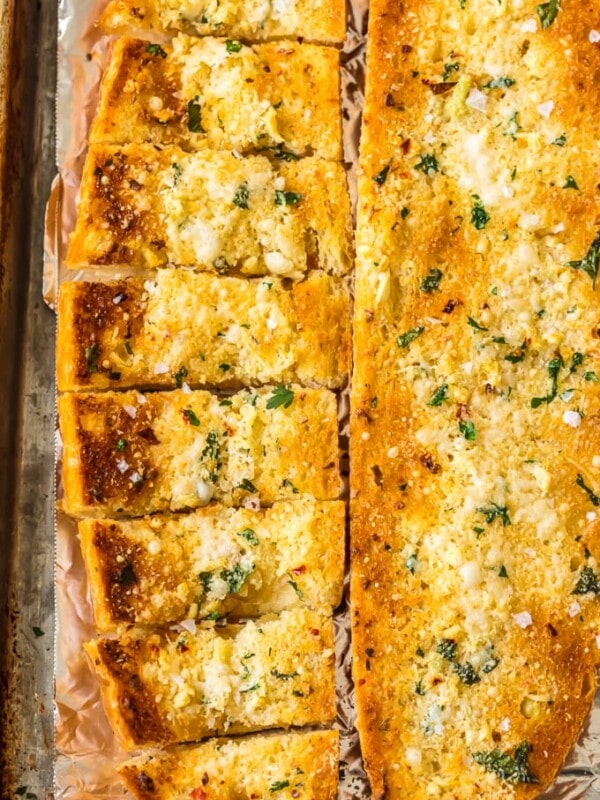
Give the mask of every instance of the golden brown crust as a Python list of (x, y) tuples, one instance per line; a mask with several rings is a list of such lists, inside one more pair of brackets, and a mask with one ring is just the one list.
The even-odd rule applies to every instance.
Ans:
[[(588, 38), (594, 23), (591, 3), (562, 4), (555, 20), (543, 30), (535, 6), (507, 7), (488, 2), (395, 4), (371, 2), (368, 61), (369, 75), (363, 131), (359, 193), (351, 446), (353, 664), (362, 748), (375, 797), (509, 798), (535, 796), (552, 781), (580, 731), (592, 701), (598, 652), (597, 516), (599, 375), (593, 272), (598, 270), (598, 197), (590, 148), (599, 135), (593, 76), (600, 66), (600, 49)], [(523, 783), (524, 769), (498, 775), (500, 754), (513, 757), (523, 741), (529, 768), (539, 783)], [(553, 88), (544, 81), (548, 63), (553, 63)]]
[(168, 265), (191, 266), (204, 271), (260, 275), (271, 274), (298, 279), (314, 268), (339, 276), (347, 273), (351, 265), (352, 241), (349, 197), (343, 165), (313, 157), (274, 165), (264, 156), (251, 156), (241, 159), (227, 152), (186, 153), (173, 145), (162, 149), (148, 144), (131, 144), (121, 146), (91, 145), (84, 167), (77, 222), (68, 247), (67, 265), (73, 268), (83, 265), (126, 265), (149, 268)]
[(335, 714), (333, 627), (331, 619), (305, 609), (294, 609), (273, 618), (266, 617), (243, 625), (218, 628), (208, 626), (144, 635), (126, 634), (117, 639), (99, 639), (85, 645), (92, 664), (101, 679), (104, 704), (110, 723), (126, 748), (200, 740), (212, 734), (235, 733), (278, 727), (329, 723)]
[(300, 494), (310, 494), (319, 499), (336, 499), (340, 489), (337, 441), (337, 406), (335, 396), (330, 391), (281, 386), (241, 392), (227, 399), (205, 392), (176, 391), (143, 395), (137, 392), (63, 395), (58, 401), (63, 447), (64, 508), (73, 515), (126, 513), (135, 516), (162, 510), (182, 510), (205, 506), (212, 498), (233, 506), (256, 499), (265, 505)]
[[(338, 388), (347, 380), (350, 356), (349, 290), (343, 281), (315, 270), (305, 280), (288, 288), (280, 278), (270, 278), (268, 287), (262, 280), (245, 280), (179, 270), (161, 270), (153, 279), (131, 278), (111, 283), (63, 282), (59, 295), (57, 351), (57, 381), (59, 391), (113, 388), (174, 388), (185, 383), (194, 388), (210, 384), (228, 388), (275, 382), (294, 382)], [(222, 370), (224, 362), (231, 368)]]
[[(279, 502), (271, 508), (257, 511), (219, 507), (202, 509), (187, 515), (172, 517), (153, 516), (142, 521), (84, 520), (79, 523), (79, 532), (97, 626), (100, 632), (108, 632), (124, 625), (161, 625), (188, 619), (203, 619), (214, 614), (245, 618), (276, 612), (297, 606), (306, 606), (330, 615), (341, 599), (344, 559), (344, 504), (339, 501), (318, 502), (307, 496), (296, 500)], [(239, 575), (239, 581), (227, 582), (234, 575)]]
[[(311, 155), (339, 161), (342, 157), (339, 79), (339, 53), (335, 49), (289, 41), (251, 45), (224, 39), (196, 39), (180, 34), (171, 43), (159, 45), (125, 37), (115, 42), (111, 59), (103, 77), (98, 112), (91, 127), (89, 139), (92, 144), (118, 144), (149, 142), (158, 145), (176, 145), (185, 150), (234, 150), (239, 153), (271, 152), (274, 158)], [(200, 124), (189, 112), (190, 106), (200, 117)]]
[(213, 739), (201, 745), (174, 748), (166, 752), (137, 758), (120, 765), (119, 772), (129, 791), (139, 800), (183, 800), (192, 794), (196, 800), (262, 800), (274, 796), (299, 800), (333, 800), (337, 797), (339, 736), (337, 731), (306, 731), (308, 732), (281, 733), (232, 739)]
[(199, 7), (197, 3), (173, 0), (111, 0), (101, 16), (99, 26), (108, 33), (164, 36), (180, 32), (203, 36), (223, 35), (250, 40), (259, 40), (295, 37), (327, 44), (342, 44), (346, 29), (346, 5), (344, 0), (332, 0), (326, 4), (312, 0), (299, 0), (278, 11), (273, 5), (265, 20), (264, 3), (235, 0), (221, 0), (216, 5), (208, 2)]

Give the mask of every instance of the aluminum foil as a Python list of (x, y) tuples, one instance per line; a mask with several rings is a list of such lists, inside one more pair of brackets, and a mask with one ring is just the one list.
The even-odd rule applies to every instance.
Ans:
[[(55, 704), (56, 742), (55, 796), (60, 800), (106, 800), (126, 794), (115, 772), (115, 764), (129, 755), (120, 749), (103, 711), (97, 680), (91, 673), (81, 646), (95, 635), (89, 593), (75, 524), (59, 511), (56, 528), (56, 592), (57, 636), (55, 672), (56, 681)], [(96, 108), (99, 83), (107, 58), (108, 39), (100, 35), (94, 24), (107, 0), (60, 0), (59, 9), (57, 112), (57, 164), (59, 171), (47, 208), (44, 269), (44, 296), (52, 307), (60, 280), (68, 236), (74, 228), (78, 188), (87, 142), (87, 132)], [(351, 674), (350, 623), (348, 604), (348, 578), (343, 603), (335, 616), (338, 706), (336, 725), (341, 735), (340, 772), (340, 800), (369, 797), (369, 788), (364, 772), (355, 725), (354, 696)], [(348, 35), (342, 54), (344, 145), (352, 200), (356, 197), (355, 178), (364, 90), (365, 48), (368, 0), (349, 0)], [(543, 795), (546, 800), (597, 800), (600, 796), (600, 704), (597, 700), (584, 731), (554, 786)], [(347, 397), (342, 397), (340, 417), (342, 464), (347, 464)], [(60, 441), (57, 460), (60, 468)]]

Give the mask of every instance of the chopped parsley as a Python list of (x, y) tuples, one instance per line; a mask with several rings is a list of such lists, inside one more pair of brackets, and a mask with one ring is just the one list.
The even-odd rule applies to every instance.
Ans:
[(563, 147), (565, 144), (567, 139), (565, 133), (563, 133), (552, 142), (552, 145)]
[(572, 189), (579, 190), (579, 186), (573, 176), (569, 174), (566, 178), (563, 186), (561, 187), (564, 189)]
[(584, 373), (584, 380), (590, 382), (595, 382), (595, 383), (599, 382), (599, 381), (598, 377), (594, 371), (589, 371)]
[(569, 370), (571, 374), (575, 372), (579, 366), (584, 362), (585, 356), (582, 352), (575, 352), (572, 357), (571, 365)]
[(476, 320), (469, 316), (468, 316), (467, 320), (467, 324), (473, 328), (478, 331), (485, 332), (487, 332), (489, 329), (480, 325)]
[(581, 595), (591, 593), (596, 594), (600, 594), (600, 579), (596, 574), (592, 568), (588, 566), (584, 566), (572, 594)]
[(508, 753), (503, 753), (497, 748), (490, 751), (480, 751), (472, 753), (473, 760), (480, 765), (488, 772), (494, 773), (502, 780), (514, 785), (521, 783), (530, 784), (538, 783), (537, 779), (531, 772), (528, 765), (529, 745), (524, 741), (516, 747), (512, 756)]
[(474, 202), (471, 212), (471, 222), (478, 231), (484, 229), (491, 218), (484, 206), (478, 194), (473, 194), (472, 198)]
[(248, 210), (249, 206), (248, 205), (249, 191), (247, 183), (243, 181), (243, 183), (239, 185), (235, 193), (233, 200), (233, 204), (239, 208), (244, 210)]
[(187, 105), (187, 111), (188, 119), (187, 126), (189, 131), (194, 132), (205, 133), (201, 121), (201, 106), (198, 101), (200, 97), (196, 96), (194, 99), (189, 101)]
[(279, 206), (294, 206), (298, 204), (302, 198), (301, 194), (293, 192), (288, 192), (279, 190), (275, 190), (275, 204)]
[(500, 519), (503, 527), (511, 526), (511, 521), (506, 506), (501, 506), (494, 502), (490, 502), (488, 506), (477, 507), (477, 512), (485, 515), (485, 520), (488, 525), (492, 524), (496, 519)]
[(483, 673), (488, 674), (494, 670), (498, 666), (500, 659), (494, 656), (490, 656), (490, 658), (483, 664), (481, 669)]
[(297, 494), (300, 492), (288, 478), (284, 479), (282, 483), (282, 487), (291, 490), (293, 494)]
[(287, 582), (293, 589), (300, 600), (302, 600), (304, 596), (303, 593), (294, 579), (290, 577), (290, 578)]
[(444, 63), (444, 69), (442, 77), (442, 81), (446, 82), (450, 79), (452, 72), (458, 72), (460, 69), (460, 64), (457, 62), (450, 63)]
[(198, 427), (200, 426), (200, 422), (198, 418), (192, 409), (187, 408), (182, 410), (183, 417), (188, 423), (194, 426)]
[(583, 477), (580, 473), (577, 473), (576, 484), (586, 492), (590, 500), (595, 507), (600, 507), (600, 496), (594, 493), (585, 483)]
[(509, 88), (515, 84), (515, 80), (507, 76), (500, 76), (493, 79), (483, 86), (484, 89)]
[(585, 256), (580, 260), (567, 262), (566, 266), (585, 272), (591, 278), (594, 289), (600, 265), (600, 231), (599, 231)]
[(518, 111), (515, 111), (511, 116), (508, 121), (507, 128), (503, 131), (503, 135), (507, 136), (511, 136), (516, 141), (516, 134), (521, 130), (521, 126), (518, 121)]
[(541, 24), (543, 30), (547, 29), (556, 19), (560, 6), (561, 0), (549, 0), (549, 2), (543, 3), (536, 7), (536, 12), (540, 20)]
[(434, 154), (422, 154), (418, 162), (414, 165), (414, 169), (421, 171), (425, 174), (429, 174), (432, 172), (440, 172), (438, 161)]
[(249, 576), (255, 570), (255, 565), (252, 564), (245, 568), (238, 564), (230, 570), (227, 569), (220, 572), (220, 578), (226, 582), (228, 586), (228, 591), (232, 594), (238, 594)]
[(440, 655), (446, 660), (450, 661), (454, 661), (456, 657), (457, 643), (452, 639), (442, 639), (437, 645), (436, 652)]
[(422, 684), (422, 680), (419, 680), (415, 686), (415, 690), (416, 694), (420, 696), (424, 696), (425, 694), (425, 689), (424, 689)]
[(288, 780), (278, 781), (273, 783), (270, 787), (269, 791), (272, 793), (279, 791), (285, 788), (289, 787), (290, 784)]
[(241, 483), (236, 487), (255, 495), (258, 491), (254, 485), (249, 479), (243, 479)]
[(231, 54), (240, 52), (243, 46), (240, 41), (228, 39), (225, 43), (227, 53)]
[(461, 682), (469, 686), (479, 683), (481, 679), (473, 667), (468, 661), (463, 664), (459, 663), (453, 663), (453, 670), (458, 676)]
[(564, 365), (563, 357), (559, 355), (549, 361), (548, 364), (548, 373), (552, 382), (551, 391), (548, 395), (541, 397), (533, 397), (530, 404), (533, 409), (540, 407), (544, 403), (549, 404), (556, 398), (558, 390), (558, 375), (561, 369)]
[(98, 371), (98, 367), (97, 362), (99, 357), (100, 351), (98, 343), (94, 343), (93, 345), (89, 346), (84, 349), (84, 356), (86, 360), (87, 369), (89, 373), (93, 373)]
[(416, 570), (417, 564), (418, 562), (416, 554), (411, 554), (407, 559), (405, 563), (405, 567), (414, 575)]
[(499, 568), (498, 575), (499, 577), (504, 578), (508, 578), (508, 574), (505, 566), (504, 564)]
[(246, 528), (236, 533), (237, 535), (248, 541), (251, 545), (255, 546), (259, 546), (259, 540), (254, 530), (250, 528)]
[(124, 451), (128, 443), (126, 442), (128, 441), (123, 438), (119, 438), (116, 443), (115, 447), (116, 447), (117, 451), (122, 452)]
[(207, 436), (206, 443), (200, 458), (203, 462), (208, 474), (209, 480), (213, 483), (217, 482), (222, 464), (219, 439), (218, 435), (216, 431), (210, 431)]
[(290, 407), (294, 399), (294, 393), (292, 389), (280, 384), (273, 389), (271, 397), (268, 398), (266, 405), (266, 409), (269, 410), (276, 409), (282, 406), (286, 409)]
[(182, 365), (178, 371), (172, 375), (175, 380), (176, 386), (181, 389), (183, 383), (183, 379), (188, 376), (188, 371), (186, 367)]
[(150, 43), (146, 45), (145, 50), (148, 53), (153, 56), (159, 56), (166, 60), (168, 54), (164, 50), (159, 44)]
[(35, 637), (38, 638), (44, 636), (44, 632), (40, 627), (34, 626), (33, 625), (32, 630), (32, 631)]
[(444, 383), (435, 391), (431, 398), (426, 405), (434, 407), (441, 406), (444, 401), (447, 397), (448, 388), (448, 384)]
[(272, 676), (278, 679), (287, 681), (297, 677), (299, 673), (295, 671), (291, 673), (284, 673), (279, 671), (275, 668), (272, 668), (270, 672)]
[(397, 337), (397, 342), (398, 346), (402, 348), (406, 348), (422, 334), (425, 328), (418, 326), (402, 334)]
[(403, 207), (401, 210), (400, 215), (403, 220), (404, 220), (408, 217), (410, 213), (410, 209), (406, 208), (408, 207)]
[(381, 186), (385, 184), (387, 177), (391, 167), (392, 162), (391, 161), (386, 165), (374, 176), (373, 175), (373, 180), (377, 185)]
[[(505, 360), (511, 363), (519, 363), (523, 361), (525, 357), (527, 346), (527, 342), (525, 339), (520, 346), (516, 348), (504, 357), (504, 361)], [(506, 343), (504, 341), (497, 343)]]
[(443, 274), (441, 270), (437, 268), (431, 268), (427, 276), (420, 282), (420, 291), (427, 293), (431, 293), (438, 289), (443, 276)]
[(219, 256), (213, 261), (213, 265), (216, 271), (220, 274), (225, 274), (229, 271), (230, 267), (229, 263), (227, 261), (223, 256)]
[(260, 685), (259, 683), (256, 683), (245, 689), (240, 689), (240, 694), (246, 693), (257, 690), (258, 689)]
[(227, 363), (222, 363), (218, 365), (218, 367), (223, 373), (227, 372), (231, 370), (231, 365)]
[(467, 441), (474, 441), (476, 438), (476, 430), (474, 424), (470, 419), (465, 422), (461, 421), (458, 422), (459, 429), (462, 434)]

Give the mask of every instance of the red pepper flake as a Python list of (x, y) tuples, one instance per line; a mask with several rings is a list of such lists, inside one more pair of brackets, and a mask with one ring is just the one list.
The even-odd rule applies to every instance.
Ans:
[(291, 570), (295, 575), (300, 575), (305, 573), (306, 572), (306, 568), (305, 564)]
[(310, 634), (314, 636), (316, 636), (320, 635), (320, 629), (316, 628), (311, 628), (310, 630)]
[(206, 800), (207, 796), (203, 789), (200, 787), (193, 789), (190, 793), (192, 800)]

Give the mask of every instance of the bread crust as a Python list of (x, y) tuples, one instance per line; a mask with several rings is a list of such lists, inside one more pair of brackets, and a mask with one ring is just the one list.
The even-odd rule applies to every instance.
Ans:
[[(314, 270), (304, 281), (286, 287), (280, 278), (250, 281), (182, 270), (161, 270), (152, 279), (132, 278), (104, 283), (79, 281), (63, 283), (60, 287), (57, 344), (57, 381), (59, 391), (132, 388), (144, 389), (213, 386), (228, 388), (280, 382), (339, 388), (347, 381), (350, 363), (350, 293), (344, 281)], [(230, 367), (226, 372), (220, 366), (226, 362)]]
[(283, 386), (241, 392), (227, 399), (203, 391), (189, 392), (181, 390), (143, 395), (138, 392), (63, 395), (58, 402), (63, 448), (64, 510), (75, 516), (125, 514), (137, 516), (162, 510), (186, 510), (206, 506), (211, 499), (231, 505), (258, 501), (264, 505), (306, 493), (322, 500), (337, 499), (340, 489), (337, 438), (337, 401), (331, 391)]
[[(229, 39), (195, 39), (181, 34), (168, 44), (159, 45), (123, 36), (114, 43), (111, 59), (103, 77), (98, 109), (90, 131), (89, 141), (93, 144), (121, 144), (147, 142), (158, 145), (176, 145), (185, 150), (233, 150), (243, 154), (264, 152), (280, 159), (311, 155), (333, 160), (342, 159), (341, 118), (338, 50), (290, 41), (249, 45)], [(196, 125), (189, 112), (189, 104), (199, 107), (201, 125)]]
[(350, 204), (343, 165), (312, 157), (293, 162), (279, 162), (275, 167), (265, 156), (251, 156), (241, 159), (227, 152), (187, 153), (173, 145), (162, 149), (146, 144), (131, 144), (121, 146), (91, 145), (84, 167), (76, 226), (69, 243), (66, 261), (69, 268), (91, 265), (106, 266), (124, 265), (149, 268), (171, 264), (205, 271), (249, 275), (277, 275), (298, 280), (314, 267), (335, 275), (348, 274), (352, 255)]
[(173, 517), (154, 516), (143, 520), (84, 520), (79, 523), (79, 532), (97, 628), (103, 633), (128, 625), (163, 625), (187, 619), (203, 619), (210, 615), (228, 615), (230, 619), (254, 617), (303, 605), (329, 615), (341, 600), (344, 564), (344, 504), (339, 501), (320, 502), (304, 496), (299, 500), (277, 502), (273, 507), (256, 511), (221, 507), (200, 509), (190, 514)]
[[(597, 94), (590, 77), (600, 65), (600, 50), (588, 38), (594, 23), (591, 2), (564, 4), (544, 30), (534, 8), (500, 8), (491, 3), (391, 3), (373, 0), (370, 9), (367, 91), (362, 140), (359, 190), (351, 443), (351, 575), (353, 664), (362, 750), (375, 798), (533, 798), (552, 782), (580, 732), (594, 696), (599, 603), (591, 576), (598, 574), (598, 532), (593, 488), (598, 489), (598, 356), (594, 285), (582, 262), (597, 270), (598, 202), (589, 145), (598, 138)], [(515, 766), (515, 755), (522, 742), (532, 784)], [(552, 91), (541, 81), (550, 62), (554, 73)]]
[(202, 9), (188, 8), (191, 4), (175, 0), (111, 0), (100, 18), (99, 25), (106, 33), (166, 36), (182, 31), (197, 36), (224, 35), (251, 40), (264, 40), (288, 37), (299, 37), (308, 41), (339, 45), (343, 42), (346, 30), (346, 4), (341, 0), (332, 0), (327, 4), (308, 0), (297, 0), (292, 10), (277, 13), (271, 10), (265, 19), (262, 4), (253, 2), (243, 3), (239, 0), (222, 0), (216, 5), (207, 2)]
[(189, 797), (191, 792), (201, 793), (208, 800), (224, 800), (228, 798), (269, 798), (275, 793), (291, 794), (299, 800), (335, 800), (337, 793), (339, 734), (335, 731), (326, 730), (252, 736), (239, 739), (214, 739), (201, 745), (175, 748), (163, 753), (136, 758), (120, 766), (119, 772), (128, 789), (137, 800), (177, 800)]
[(214, 734), (239, 733), (271, 728), (286, 728), (292, 725), (327, 724), (335, 715), (333, 620), (306, 609), (292, 609), (274, 618), (267, 617), (241, 625), (222, 628), (206, 625), (195, 629), (143, 635), (126, 634), (116, 639), (96, 639), (85, 646), (92, 665), (101, 680), (104, 706), (112, 727), (126, 749), (198, 740)]

